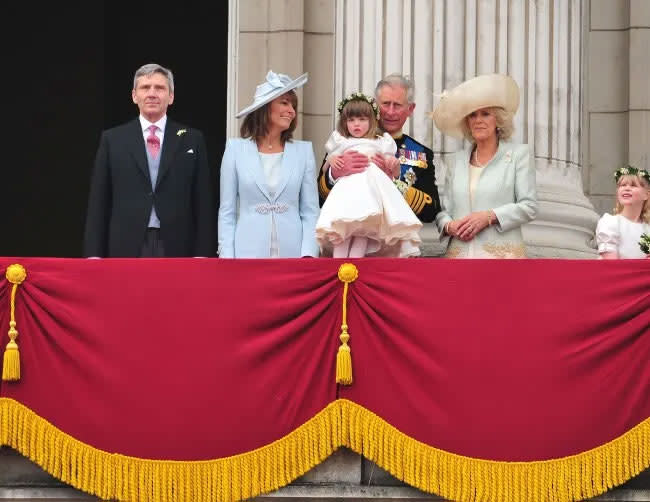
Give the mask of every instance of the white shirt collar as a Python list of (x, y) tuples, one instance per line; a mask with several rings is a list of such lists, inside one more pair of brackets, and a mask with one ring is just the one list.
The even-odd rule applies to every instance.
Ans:
[(165, 128), (167, 120), (166, 114), (154, 123), (150, 122), (145, 118), (141, 115), (139, 115), (139, 118), (143, 132), (147, 132), (147, 129), (152, 125), (156, 125), (163, 134), (164, 135)]

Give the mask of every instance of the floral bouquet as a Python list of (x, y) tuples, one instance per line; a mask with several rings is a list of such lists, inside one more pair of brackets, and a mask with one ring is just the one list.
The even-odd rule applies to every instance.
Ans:
[(641, 249), (646, 255), (650, 255), (650, 235), (646, 233), (644, 233), (643, 235), (642, 233), (639, 243), (639, 245)]

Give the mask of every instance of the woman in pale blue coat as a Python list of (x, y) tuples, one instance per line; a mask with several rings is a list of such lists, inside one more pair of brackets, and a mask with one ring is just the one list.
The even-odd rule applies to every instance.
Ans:
[(227, 140), (220, 173), (220, 203), (218, 221), (219, 256), (223, 258), (262, 258), (318, 256), (319, 248), (315, 238), (315, 226), (319, 212), (314, 153), (310, 142), (292, 140), (292, 134), (296, 126), (297, 96), (294, 89), (307, 82), (307, 73), (294, 80), (287, 76), (269, 71), (264, 82), (257, 87), (253, 104), (241, 111), (236, 117), (246, 116), (241, 127), (241, 138)]
[(448, 173), (442, 200), (443, 209), (435, 219), (442, 238), (451, 237), (445, 256), (449, 258), (526, 258), (526, 252), (521, 227), (535, 218), (537, 211), (536, 182), (535, 168), (530, 162), (528, 145), (508, 142), (513, 130), (512, 119), (519, 105), (519, 88), (510, 76), (493, 74), (476, 77), (461, 84), (443, 95), (432, 115), (437, 127), (446, 134), (467, 139), (470, 145), (453, 155), (448, 165)]

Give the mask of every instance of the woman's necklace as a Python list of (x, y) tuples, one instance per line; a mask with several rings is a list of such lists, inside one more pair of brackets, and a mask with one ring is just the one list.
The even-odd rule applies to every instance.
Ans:
[(279, 149), (282, 150), (282, 147), (280, 146), (281, 142), (279, 141), (278, 140), (279, 145), (274, 145), (275, 142), (273, 138), (271, 138), (265, 137), (267, 138), (262, 138), (260, 149), (275, 150)]
[(268, 150), (272, 150), (274, 149), (274, 145), (272, 144), (272, 140), (264, 138), (261, 142), (260, 149), (263, 149), (265, 146)]
[(479, 161), (478, 152), (478, 146), (477, 146), (474, 152), (474, 157), (476, 166), (480, 168), (482, 168), (485, 166)]
[[(475, 149), (474, 151), (474, 155), (475, 163), (476, 167), (483, 168), (485, 167), (485, 164), (482, 164), (479, 159), (478, 144), (477, 144)], [(491, 158), (490, 156), (490, 160), (494, 157), (494, 153)], [(489, 159), (488, 162), (489, 164)]]

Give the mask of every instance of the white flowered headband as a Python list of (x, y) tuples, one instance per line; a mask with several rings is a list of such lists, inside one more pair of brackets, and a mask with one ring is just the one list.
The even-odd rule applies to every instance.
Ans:
[(376, 116), (377, 120), (379, 120), (379, 109), (376, 102), (374, 98), (366, 95), (360, 92), (356, 92), (349, 95), (343, 99), (337, 104), (337, 109), (340, 114), (343, 110), (346, 104), (352, 101), (365, 101), (370, 104)]
[(650, 173), (645, 170), (636, 168), (632, 166), (628, 165), (628, 166), (617, 169), (614, 174), (616, 183), (618, 183), (621, 177), (629, 175), (633, 176), (637, 176), (646, 180), (646, 182), (650, 184)]

